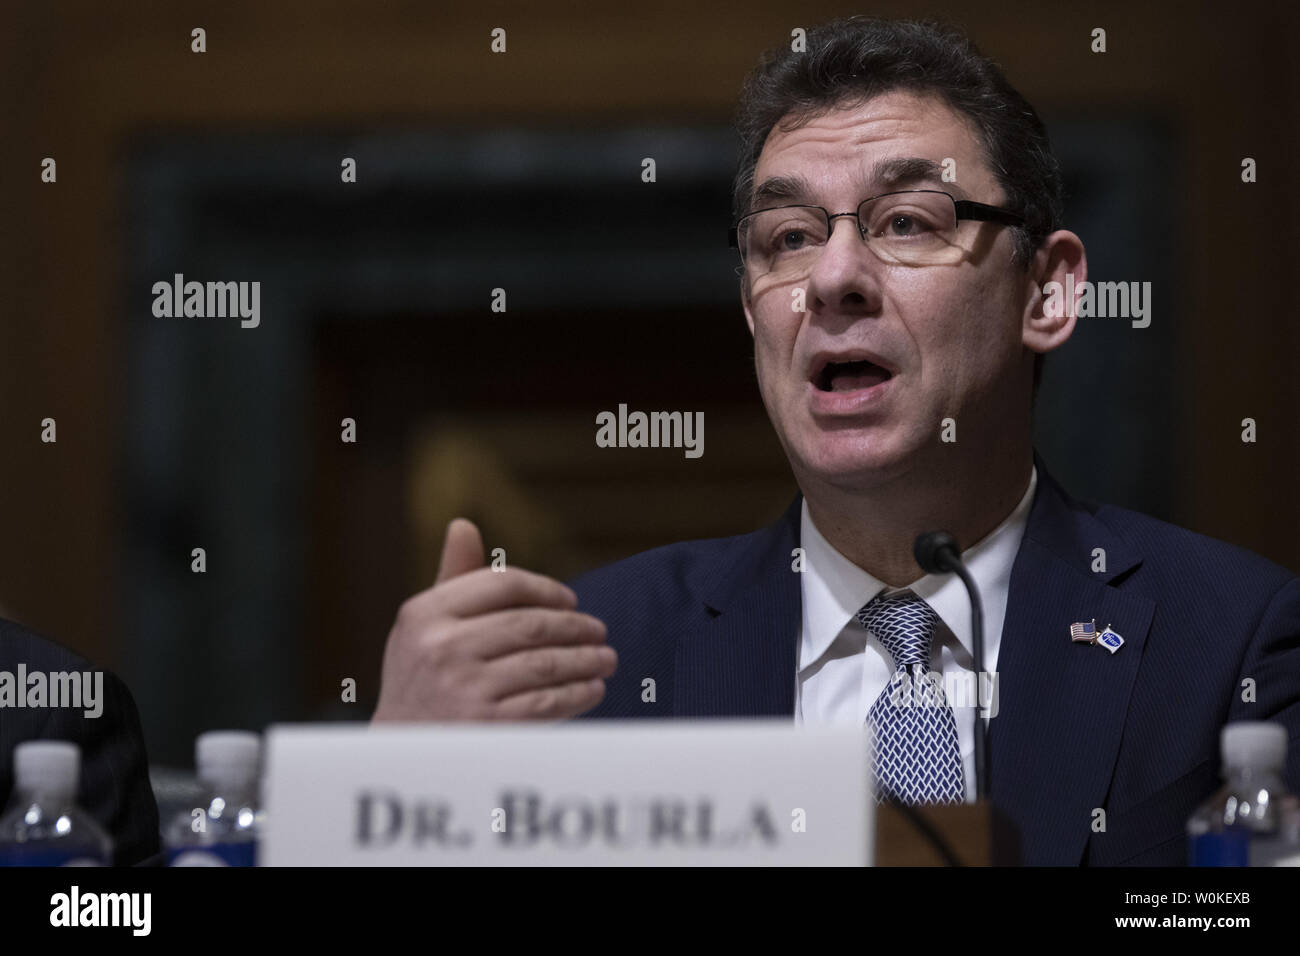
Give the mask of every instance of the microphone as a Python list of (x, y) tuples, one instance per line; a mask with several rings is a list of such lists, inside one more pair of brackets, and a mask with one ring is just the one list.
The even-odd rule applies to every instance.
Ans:
[(975, 667), (976, 693), (974, 725), (974, 762), (977, 800), (987, 798), (987, 718), (980, 715), (979, 696), (984, 659), (983, 646), (983, 619), (982, 604), (976, 584), (961, 560), (960, 550), (954, 537), (945, 531), (932, 531), (918, 535), (914, 543), (914, 557), (920, 567), (928, 574), (955, 573), (960, 577), (968, 593), (971, 606), (972, 624), (972, 648)]

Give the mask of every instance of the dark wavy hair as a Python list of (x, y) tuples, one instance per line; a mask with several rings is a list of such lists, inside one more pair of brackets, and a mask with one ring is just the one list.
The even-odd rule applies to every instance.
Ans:
[[(1005, 206), (1024, 216), (1025, 224), (1015, 228), (1014, 264), (1025, 271), (1045, 237), (1062, 226), (1063, 188), (1059, 164), (1053, 153), (1045, 126), (1030, 103), (1010, 85), (997, 65), (956, 27), (936, 21), (892, 20), (859, 16), (830, 20), (807, 31), (805, 52), (793, 52), (788, 43), (769, 49), (743, 83), (735, 124), (742, 146), (733, 191), (733, 223), (750, 210), (756, 165), (768, 135), (779, 122), (781, 131), (793, 131), (829, 109), (857, 106), (885, 92), (904, 91), (937, 96), (975, 128), (986, 162), (1006, 194)], [(1039, 354), (1034, 364), (1034, 389), (1037, 393), (1044, 356)]]

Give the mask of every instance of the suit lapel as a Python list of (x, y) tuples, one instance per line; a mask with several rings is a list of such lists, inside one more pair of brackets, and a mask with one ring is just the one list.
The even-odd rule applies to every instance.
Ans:
[(802, 498), (798, 496), (777, 523), (742, 539), (712, 562), (712, 575), (697, 584), (706, 619), (678, 642), (674, 697), (676, 717), (739, 717), (768, 716), (793, 718), (798, 636), (801, 618), (801, 594), (798, 574), (792, 569), (792, 550), (797, 547)]
[[(1096, 821), (1095, 810), (1105, 805), (1131, 694), (1154, 609), (1154, 601), (1116, 589), (1111, 583), (1141, 562), (1141, 556), (1124, 540), (1061, 490), (1038, 458), (1039, 488), (1012, 572), (998, 660), (998, 715), (990, 720), (990, 797), (1019, 826), (1023, 861), (1034, 864), (1078, 865)], [(1098, 631), (1109, 625), (1126, 641), (1114, 655), (1102, 647), (1072, 642), (1070, 624), (1095, 619)], [(1092, 571), (1095, 548), (1105, 551), (1106, 571)]]

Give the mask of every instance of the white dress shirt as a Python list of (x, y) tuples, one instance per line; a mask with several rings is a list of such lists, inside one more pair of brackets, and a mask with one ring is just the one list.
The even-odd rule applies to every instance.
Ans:
[[(800, 546), (804, 549), (804, 570), (801, 576), (802, 616), (796, 686), (795, 722), (810, 724), (846, 723), (864, 725), (869, 711), (896, 670), (891, 657), (875, 636), (856, 621), (855, 614), (882, 591), (892, 590), (837, 551), (814, 526), (806, 499), (802, 506)], [(962, 559), (977, 585), (983, 602), (985, 673), (995, 673), (1006, 608), (1011, 570), (1022, 540), (1037, 482), (1035, 466), (1021, 500), (1005, 520), (984, 539), (962, 552)], [(907, 586), (933, 608), (939, 619), (932, 646), (931, 669), (949, 682), (973, 679), (970, 606), (964, 585), (955, 574), (926, 575)], [(954, 706), (968, 801), (975, 800), (973, 707)]]

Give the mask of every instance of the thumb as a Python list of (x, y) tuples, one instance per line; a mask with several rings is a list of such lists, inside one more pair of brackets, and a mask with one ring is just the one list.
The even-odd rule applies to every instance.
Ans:
[(435, 585), (436, 584), (484, 566), (484, 549), (480, 532), (472, 522), (463, 518), (456, 518), (449, 522)]

